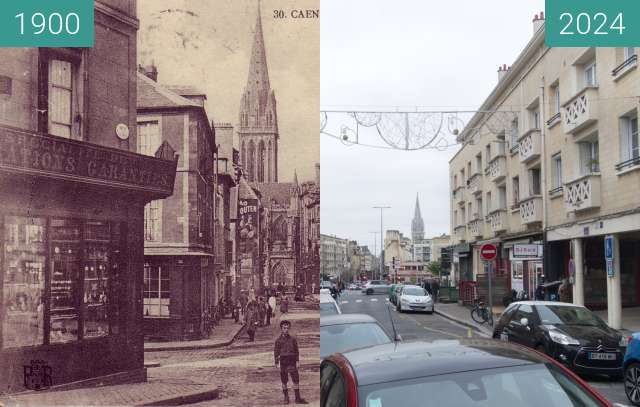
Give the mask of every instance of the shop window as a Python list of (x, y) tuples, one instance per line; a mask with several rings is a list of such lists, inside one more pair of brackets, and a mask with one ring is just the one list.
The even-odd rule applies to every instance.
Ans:
[(81, 226), (79, 222), (55, 219), (51, 221), (51, 226), (52, 266), (51, 273), (50, 336), (50, 343), (61, 343), (74, 341), (78, 339), (79, 319), (79, 302), (81, 291), (80, 271), (81, 253)]
[(151, 265), (145, 262), (144, 268), (143, 315), (146, 317), (169, 317), (170, 289), (170, 282), (169, 271), (160, 266)]
[(110, 235), (108, 223), (98, 222), (87, 222), (86, 227), (84, 266), (83, 308), (84, 314), (84, 338), (89, 338), (105, 336), (109, 333), (108, 303), (109, 299), (109, 273), (108, 269), (110, 257), (109, 246)]
[(45, 219), (35, 218), (8, 216), (5, 220), (5, 235), (3, 291), (2, 347), (7, 348), (39, 345), (43, 343), (44, 309), (43, 297), (45, 288), (45, 277), (44, 273), (46, 258), (44, 239), (45, 233)]

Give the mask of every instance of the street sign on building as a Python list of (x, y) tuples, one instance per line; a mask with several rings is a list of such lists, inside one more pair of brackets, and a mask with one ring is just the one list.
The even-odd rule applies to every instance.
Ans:
[(607, 276), (610, 277), (614, 277), (614, 273), (613, 260), (611, 259), (606, 259), (606, 264)]
[(496, 258), (497, 254), (497, 248), (495, 245), (491, 244), (485, 244), (481, 246), (480, 251), (480, 255), (484, 261), (490, 261)]

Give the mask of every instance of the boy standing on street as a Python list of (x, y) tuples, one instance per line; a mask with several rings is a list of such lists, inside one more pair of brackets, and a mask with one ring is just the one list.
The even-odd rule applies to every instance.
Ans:
[(280, 322), (281, 334), (276, 340), (274, 350), (275, 366), (280, 365), (280, 374), (285, 404), (289, 403), (288, 387), (287, 386), (289, 373), (291, 376), (295, 397), (295, 403), (300, 404), (308, 404), (307, 401), (301, 398), (299, 387), (299, 375), (298, 371), (299, 365), (299, 354), (297, 341), (294, 336), (289, 335), (289, 330), (291, 326), (291, 321), (284, 320)]

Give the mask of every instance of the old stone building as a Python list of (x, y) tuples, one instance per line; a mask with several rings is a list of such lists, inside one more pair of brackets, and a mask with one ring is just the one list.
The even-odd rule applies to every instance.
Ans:
[(176, 164), (172, 148), (168, 143), (157, 144), (148, 156), (136, 153), (140, 140), (136, 120), (136, 34), (138, 27), (135, 1), (95, 0), (95, 46), (90, 48), (0, 48), (0, 188), (0, 237), (0, 392), (25, 391), (25, 367), (38, 360), (52, 370), (52, 386), (109, 375), (111, 380), (145, 380), (143, 331), (144, 207), (148, 202), (170, 196), (173, 192)]

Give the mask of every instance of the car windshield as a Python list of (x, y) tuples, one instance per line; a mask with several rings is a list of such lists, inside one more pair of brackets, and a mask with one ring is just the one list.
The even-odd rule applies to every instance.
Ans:
[(599, 317), (586, 308), (572, 306), (550, 305), (537, 305), (536, 308), (539, 314), (540, 318), (542, 324), (556, 325), (560, 324), (565, 325), (570, 325), (593, 326), (605, 327), (606, 325)]
[(323, 358), (334, 353), (381, 344), (390, 343), (391, 340), (382, 328), (377, 323), (355, 323), (353, 324), (329, 325), (320, 327), (320, 356)]
[(331, 315), (337, 315), (338, 313), (336, 306), (331, 302), (324, 302), (320, 303), (320, 316)]
[(425, 289), (418, 287), (405, 287), (402, 291), (403, 296), (404, 295), (419, 296), (426, 296), (427, 294)]
[(399, 406), (438, 407), (442, 406), (453, 407), (540, 407), (603, 407), (600, 403), (577, 383), (564, 374), (560, 369), (552, 365), (534, 364), (531, 365), (457, 373), (363, 386), (359, 388), (359, 407), (394, 407)]

